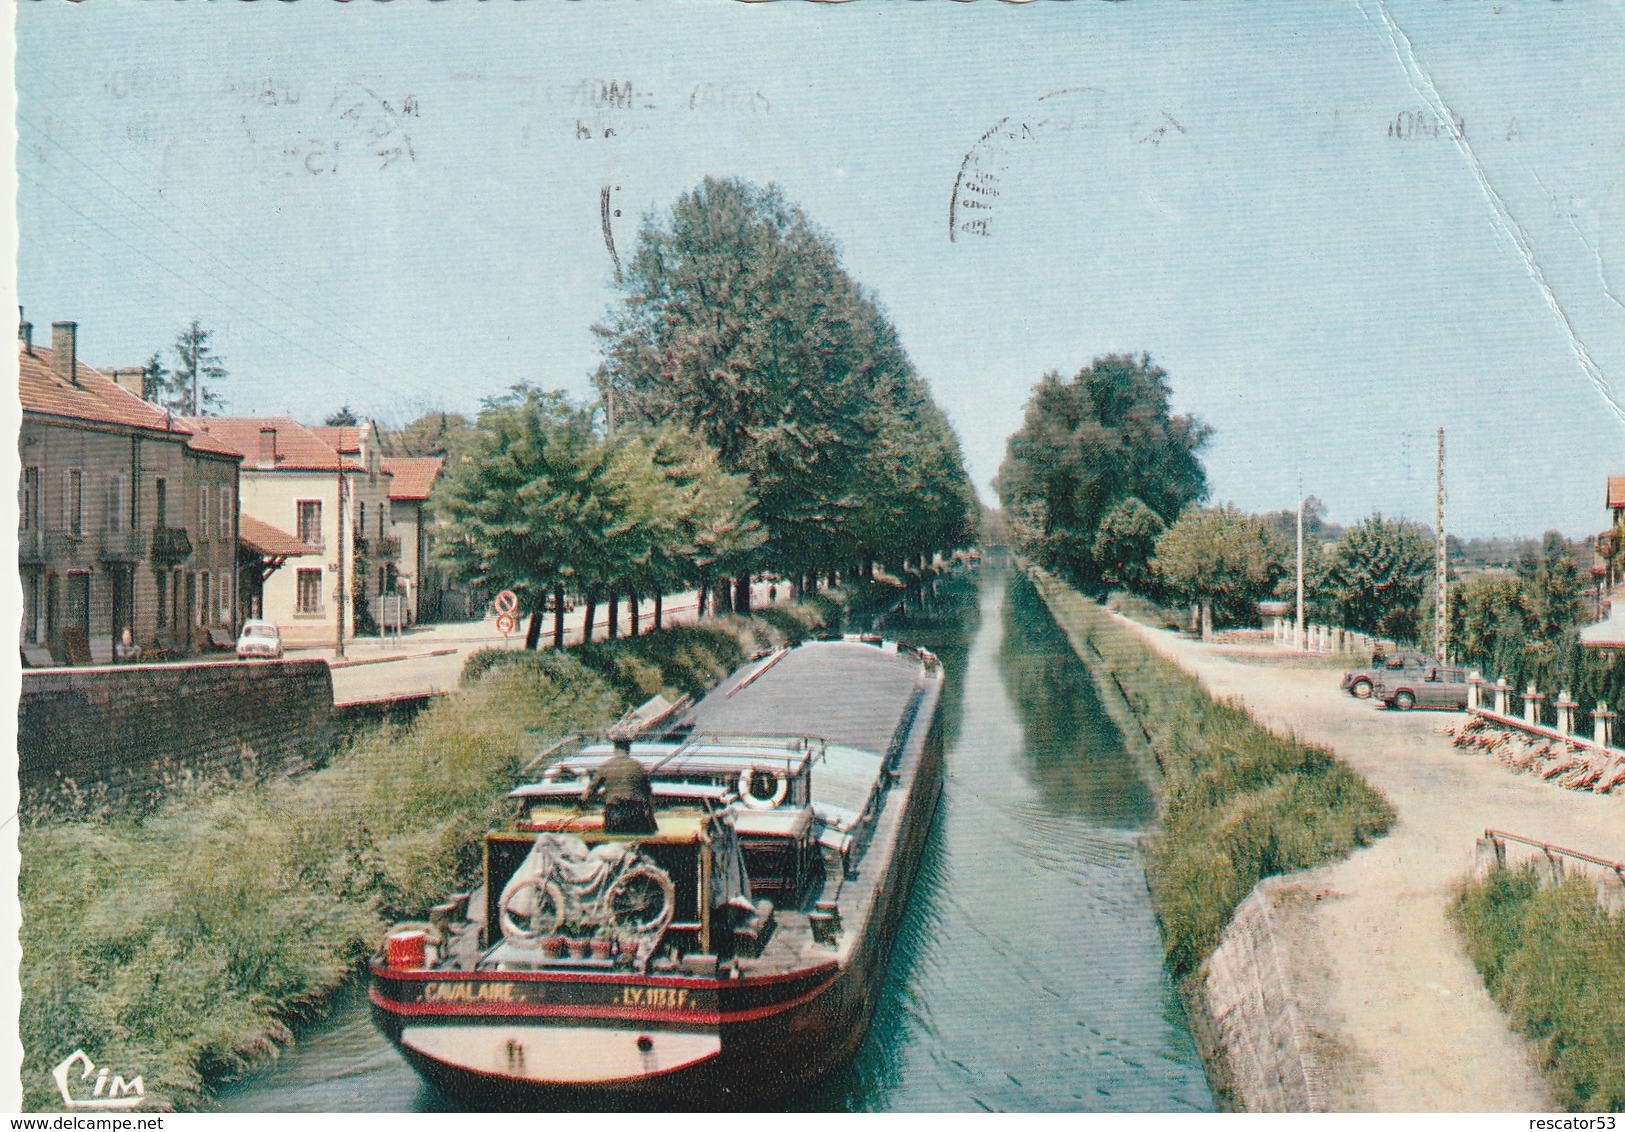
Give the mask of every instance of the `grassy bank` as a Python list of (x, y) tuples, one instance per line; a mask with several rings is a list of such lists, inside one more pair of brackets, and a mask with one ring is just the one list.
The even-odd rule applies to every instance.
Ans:
[(1146, 865), (1170, 971), (1185, 980), (1214, 948), (1235, 909), (1261, 878), (1311, 867), (1342, 857), (1386, 832), (1395, 816), (1382, 796), (1326, 749), (1269, 732), (1234, 703), (1214, 701), (1195, 680), (1096, 605), (1059, 581), (1035, 571), (1035, 582), (1081, 658), (1121, 700), (1133, 718), (1118, 721), (1154, 760), (1160, 826), (1148, 845)]
[(1494, 998), (1519, 1031), (1542, 1044), (1546, 1070), (1562, 1111), (1625, 1113), (1625, 917), (1611, 916), (1599, 909), (1594, 882), (1573, 876), (1560, 885), (1541, 886), (1532, 867), (1516, 870), (1496, 869), (1483, 881), (1466, 887), (1451, 910), (1467, 941), (1470, 954)]
[(197, 790), (146, 813), (34, 826), (20, 831), (21, 972), (24, 1107), (32, 1111), (61, 1107), (48, 1071), (76, 1048), (127, 1076), (141, 1073), (149, 1100), (143, 1109), (199, 1107), (211, 1083), (273, 1056), (293, 1021), (317, 1009), (374, 947), (387, 921), (412, 915), (471, 882), (478, 867), (478, 837), (507, 814), (505, 795), (522, 761), (558, 736), (603, 727), (650, 686), (701, 690), (752, 650), (806, 633), (830, 611), (825, 607), (780, 608), (759, 619), (730, 618), (573, 652), (505, 653), (405, 727), (379, 727), (357, 736), (325, 768), (297, 779)]

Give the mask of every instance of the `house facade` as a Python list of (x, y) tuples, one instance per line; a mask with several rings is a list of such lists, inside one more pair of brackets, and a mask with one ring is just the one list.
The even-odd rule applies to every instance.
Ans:
[(390, 503), (392, 522), (400, 544), (398, 585), (404, 581), (408, 598), (408, 613), (412, 624), (438, 616), (438, 596), (442, 589), (441, 572), (434, 564), (431, 551), (431, 521), (427, 511), (430, 494), (444, 464), (444, 457), (385, 457), (381, 467), (391, 475)]
[(52, 323), (52, 347), (34, 346), (32, 325), (24, 321), (19, 327), (19, 396), (23, 412), (19, 433), (19, 567), (24, 598), (19, 640), (29, 664), (107, 662), (126, 628), (148, 655), (190, 655), (208, 646), (210, 629), (234, 633), (237, 626), (237, 508), (240, 455), (140, 397), (140, 371), (115, 371), (118, 381), (78, 361), (76, 322)]
[(285, 551), (285, 565), (267, 572), (253, 600), (256, 614), (279, 625), (285, 643), (292, 645), (334, 644), (375, 630), (371, 611), (379, 592), (394, 592), (400, 541), (392, 533), (389, 474), (383, 470), (377, 432), (370, 424), (352, 429), (315, 429), (284, 417), (193, 418), (189, 423), (241, 457), (240, 504), (242, 513), (291, 540), (278, 549), (268, 535), (260, 551)]

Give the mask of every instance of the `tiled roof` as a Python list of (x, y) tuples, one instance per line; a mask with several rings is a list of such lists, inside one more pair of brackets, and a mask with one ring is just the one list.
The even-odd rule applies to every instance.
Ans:
[(284, 557), (299, 556), (320, 553), (315, 549), (291, 535), (246, 513), (239, 513), (239, 541), (261, 555)]
[[(276, 470), (339, 470), (340, 455), (312, 429), (286, 417), (209, 417), (187, 419), (185, 424), (205, 434), (244, 457), (244, 471), (258, 469), (261, 429), (268, 428), (276, 430)], [(364, 470), (355, 460), (344, 459), (343, 467), (352, 470)]]
[(359, 453), (361, 449), (361, 439), (362, 429), (358, 426), (314, 426), (310, 429), (316, 436), (339, 452), (344, 454)]
[(1608, 509), (1625, 508), (1625, 475), (1620, 476), (1609, 476), (1607, 483), (1607, 505)]
[(389, 497), (393, 500), (426, 500), (444, 464), (444, 457), (386, 457), (381, 460), (381, 469), (393, 477)]
[(186, 434), (190, 432), (183, 419), (143, 400), (83, 363), (77, 363), (77, 386), (56, 375), (54, 351), (36, 346), (32, 352), (19, 348), (19, 396), (23, 410), (83, 420)]

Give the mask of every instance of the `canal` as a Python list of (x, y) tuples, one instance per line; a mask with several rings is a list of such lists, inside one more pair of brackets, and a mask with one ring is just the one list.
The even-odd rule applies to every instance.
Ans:
[[(1020, 575), (990, 561), (973, 582), (948, 584), (928, 611), (886, 617), (884, 632), (928, 646), (942, 655), (953, 682), (945, 706), (948, 779), (869, 1037), (851, 1066), (785, 1106), (798, 1111), (1208, 1111), (1214, 1104), (1162, 959), (1138, 850), (1139, 839), (1154, 814), (1152, 798), (1095, 697), (1092, 682), (1034, 590)], [(446, 1111), (452, 1104), (424, 1084), (371, 1026), (363, 988), (356, 986), (277, 1063), (220, 1093), (219, 1108), (226, 1111)]]

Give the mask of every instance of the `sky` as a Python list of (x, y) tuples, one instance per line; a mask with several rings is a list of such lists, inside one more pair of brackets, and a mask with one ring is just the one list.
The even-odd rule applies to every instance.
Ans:
[(599, 348), (591, 329), (614, 302), (615, 256), (629, 257), (641, 222), (708, 174), (777, 183), (839, 244), (847, 270), (875, 293), (959, 434), (983, 500), (1032, 386), (1047, 369), (1070, 375), (1107, 352), (1147, 353), (1169, 373), (1176, 408), (1208, 421), (1211, 498), (1266, 512), (1315, 494), (1343, 524), (1375, 511), (1433, 521), (1436, 429), (1447, 429), (1450, 530), (1464, 537), (1603, 530), (1605, 476), (1625, 473), (1625, 14), (1620, 4), (1332, 2), (1294, 10), (1236, 3), (739, 3), (727, 0), (617, 4), (176, 4), (17, 5), (17, 296), (42, 341), (53, 319), (78, 321), (81, 358), (96, 366), (140, 365), (196, 317), (228, 365), (227, 412), (320, 420), (343, 405), (396, 426), (434, 409), (468, 413), (518, 380), (589, 396)]

